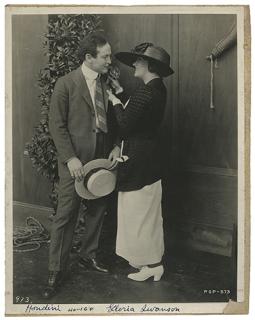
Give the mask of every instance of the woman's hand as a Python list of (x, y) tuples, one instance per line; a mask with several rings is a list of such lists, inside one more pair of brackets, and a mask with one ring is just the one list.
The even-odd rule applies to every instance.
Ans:
[(110, 76), (108, 76), (111, 82), (111, 85), (114, 89), (116, 94), (120, 93), (124, 90), (123, 89), (120, 84), (118, 80), (113, 78)]
[(112, 103), (113, 105), (120, 104), (121, 104), (121, 101), (113, 94), (111, 90), (107, 90), (108, 95), (109, 99)]
[(117, 98), (112, 92), (112, 90), (107, 90), (107, 92), (109, 99), (111, 102), (116, 98)]
[(113, 149), (109, 155), (108, 160), (110, 160), (112, 163), (113, 164), (115, 163), (117, 159), (120, 155), (120, 150), (119, 146), (116, 145)]

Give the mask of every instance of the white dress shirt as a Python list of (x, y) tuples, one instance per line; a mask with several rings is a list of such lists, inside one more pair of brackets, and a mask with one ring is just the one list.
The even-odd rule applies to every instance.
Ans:
[(85, 65), (85, 63), (83, 63), (81, 67), (82, 71), (83, 74), (87, 84), (90, 94), (93, 104), (95, 112), (96, 120), (96, 125), (98, 129), (99, 127), (98, 122), (98, 118), (95, 105), (95, 101), (96, 85), (96, 81), (99, 74)]

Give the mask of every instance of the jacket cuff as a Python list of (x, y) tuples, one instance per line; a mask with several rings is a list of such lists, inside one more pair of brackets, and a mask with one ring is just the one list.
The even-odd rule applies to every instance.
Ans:
[(77, 157), (73, 156), (72, 157), (64, 161), (65, 165), (66, 164), (73, 159)]

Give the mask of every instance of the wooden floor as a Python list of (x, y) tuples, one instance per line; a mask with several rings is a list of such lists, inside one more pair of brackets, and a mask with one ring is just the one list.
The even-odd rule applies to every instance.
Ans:
[[(168, 255), (165, 259), (165, 273), (160, 282), (154, 282), (149, 280), (144, 282), (136, 282), (128, 279), (127, 275), (129, 271), (129, 267), (125, 261), (117, 257), (114, 253), (114, 246), (106, 241), (101, 241), (101, 256), (111, 269), (110, 275), (106, 275), (82, 270), (77, 264), (77, 254), (73, 253), (71, 257), (71, 261), (70, 274), (57, 293), (48, 303), (70, 303), (74, 304), (103, 303), (119, 303), (188, 302), (227, 301), (230, 295), (223, 292), (209, 293), (209, 290), (230, 290), (231, 286), (231, 276), (229, 271), (230, 265), (230, 259), (225, 257), (210, 254), (194, 252), (184, 253), (177, 252)], [(29, 297), (31, 303), (45, 303), (41, 295), (43, 289), (47, 279), (48, 249), (49, 244), (44, 244), (41, 248), (33, 252), (19, 253), (14, 252), (14, 275), (13, 279), (14, 293), (14, 304), (17, 297)], [(50, 222), (48, 218), (48, 212), (37, 212), (32, 208), (20, 208), (20, 206), (15, 206), (14, 211), (14, 226), (19, 226), (24, 225), (27, 216), (32, 216), (39, 220), (46, 228), (50, 229)]]

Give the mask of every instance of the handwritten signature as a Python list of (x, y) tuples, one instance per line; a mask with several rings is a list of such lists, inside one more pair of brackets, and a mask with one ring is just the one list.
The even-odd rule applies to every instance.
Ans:
[[(140, 307), (129, 305), (111, 304), (106, 306), (106, 311), (109, 313), (179, 313), (180, 311), (179, 307), (175, 306), (167, 307), (168, 306), (163, 307), (155, 305), (151, 305), (145, 304)], [(48, 312), (54, 312), (59, 313), (63, 311), (60, 305), (48, 304), (40, 305), (36, 305), (28, 304), (25, 309), (25, 313)], [(94, 307), (90, 306), (75, 306), (73, 307), (69, 307), (67, 311), (72, 313), (77, 312), (90, 312), (94, 311)]]
[(26, 306), (25, 313), (35, 312), (48, 311), (60, 312), (62, 311), (59, 305), (54, 305), (50, 304), (40, 305), (41, 306), (35, 305), (30, 304)]
[(134, 309), (136, 308), (129, 305), (125, 305), (125, 306), (117, 304), (111, 304), (107, 306), (106, 305), (107, 312), (112, 312), (123, 313), (127, 312), (128, 313), (140, 313), (138, 312), (144, 313), (151, 313), (160, 312), (167, 313), (180, 312), (180, 309), (177, 307), (163, 307), (153, 306), (145, 304), (140, 308), (138, 309)]

